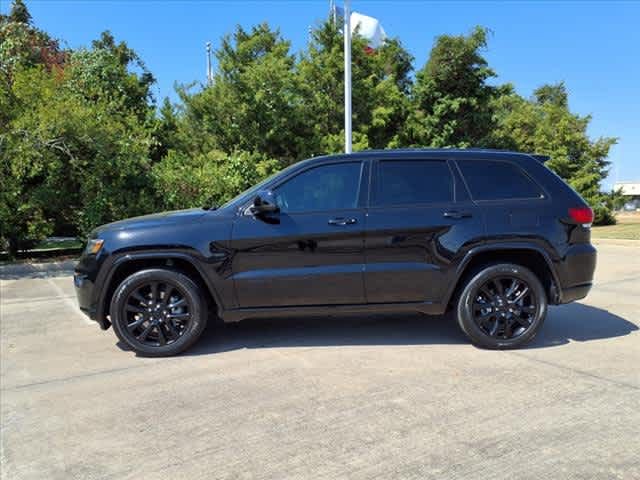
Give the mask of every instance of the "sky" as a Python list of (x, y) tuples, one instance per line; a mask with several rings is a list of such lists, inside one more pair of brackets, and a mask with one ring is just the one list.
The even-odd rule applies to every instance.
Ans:
[[(352, 9), (379, 19), (389, 36), (398, 37), (415, 58), (414, 66), (417, 70), (424, 65), (435, 38), (442, 34), (467, 34), (476, 24), (488, 27), (491, 32), (485, 56), (498, 75), (496, 83), (512, 82), (521, 95), (530, 96), (535, 88), (543, 84), (564, 81), (569, 91), (570, 108), (576, 113), (594, 116), (588, 132), (594, 138), (602, 136), (619, 137), (618, 144), (610, 150), (611, 171), (603, 186), (609, 190), (615, 181), (640, 181), (640, 13), (640, 1), (615, 2), (611, 1), (467, 1), (351, 0)], [(292, 42), (294, 53), (305, 48), (309, 29), (328, 14), (329, 0), (178, 1), (169, 0), (26, 0), (35, 24), (61, 40), (68, 47), (88, 46), (103, 30), (109, 29), (118, 40), (124, 40), (138, 53), (157, 80), (153, 93), (159, 101), (166, 96), (176, 101), (174, 83), (204, 82), (206, 73), (205, 43), (210, 40), (216, 49), (223, 35), (232, 31), (238, 23), (247, 28), (264, 21), (279, 29), (284, 37)], [(0, 11), (5, 14), (10, 7), (10, 0), (0, 0)]]

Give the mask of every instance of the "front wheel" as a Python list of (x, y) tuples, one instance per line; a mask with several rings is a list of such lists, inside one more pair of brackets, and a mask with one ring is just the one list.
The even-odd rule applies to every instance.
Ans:
[(111, 319), (117, 337), (138, 353), (145, 356), (168, 356), (177, 354), (185, 350), (198, 340), (206, 326), (207, 312), (206, 303), (197, 285), (187, 276), (179, 272), (163, 269), (150, 269), (137, 272), (126, 278), (117, 288), (113, 296), (110, 309)]
[(457, 300), (456, 311), (459, 326), (475, 345), (485, 348), (496, 349), (516, 348), (532, 340), (544, 322), (547, 310), (547, 298), (542, 284), (536, 275), (525, 267), (514, 264), (497, 264), (484, 267), (470, 277)]

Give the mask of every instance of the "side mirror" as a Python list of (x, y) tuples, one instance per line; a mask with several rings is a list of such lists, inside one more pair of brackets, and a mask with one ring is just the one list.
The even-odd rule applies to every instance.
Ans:
[(276, 203), (274, 195), (272, 191), (268, 190), (262, 190), (264, 191), (259, 191), (254, 199), (253, 205), (250, 207), (250, 211), (255, 215), (258, 215), (272, 213), (276, 213), (280, 210)]

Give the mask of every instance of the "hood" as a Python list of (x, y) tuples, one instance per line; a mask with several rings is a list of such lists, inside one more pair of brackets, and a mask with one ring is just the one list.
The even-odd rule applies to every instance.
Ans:
[(191, 223), (196, 221), (205, 215), (207, 211), (201, 208), (190, 209), (164, 212), (136, 217), (118, 221), (103, 225), (97, 228), (94, 232), (97, 235), (106, 230), (126, 230), (144, 228), (148, 228), (171, 225), (177, 225)]

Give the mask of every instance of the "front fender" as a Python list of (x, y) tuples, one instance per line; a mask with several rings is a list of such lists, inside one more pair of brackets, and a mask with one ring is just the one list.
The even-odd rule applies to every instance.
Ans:
[(108, 328), (109, 323), (106, 317), (110, 298), (117, 286), (113, 283), (117, 277), (116, 273), (129, 264), (140, 262), (144, 265), (145, 261), (151, 263), (155, 261), (169, 262), (179, 260), (188, 263), (200, 276), (215, 302), (220, 314), (224, 305), (218, 287), (212, 279), (212, 272), (220, 269), (220, 264), (224, 262), (217, 258), (208, 259), (200, 256), (198, 252), (187, 249), (176, 249), (174, 250), (156, 250), (120, 252), (109, 257), (101, 269), (96, 280), (96, 285), (100, 287), (96, 289), (96, 295), (94, 299), (96, 307), (96, 317), (98, 322), (104, 328)]

